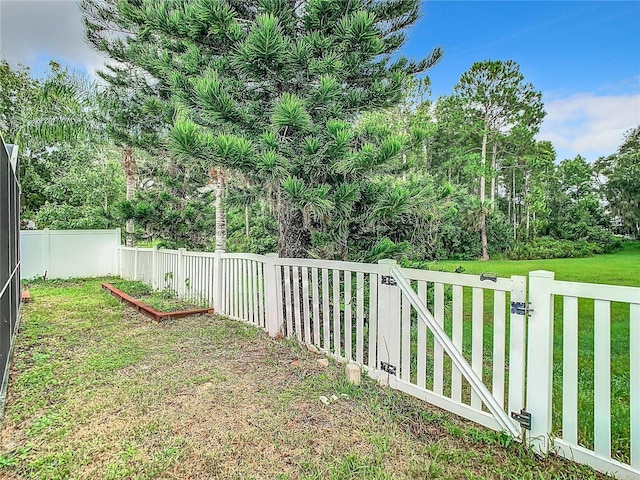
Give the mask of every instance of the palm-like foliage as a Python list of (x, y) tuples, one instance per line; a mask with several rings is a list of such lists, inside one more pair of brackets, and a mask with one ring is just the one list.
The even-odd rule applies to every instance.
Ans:
[[(169, 90), (178, 110), (170, 137), (173, 151), (186, 161), (188, 157), (241, 174), (249, 183), (261, 188), (263, 197), (273, 206), (281, 227), (280, 255), (304, 256), (310, 253), (312, 236), (337, 237), (338, 251), (346, 244), (355, 223), (363, 220), (370, 206), (359, 201), (367, 182), (388, 165), (404, 146), (401, 137), (380, 136), (363, 141), (352, 126), (358, 114), (364, 110), (389, 107), (402, 99), (404, 83), (415, 73), (425, 70), (442, 56), (438, 48), (420, 62), (391, 57), (404, 41), (404, 29), (418, 18), (417, 0), (387, 0), (376, 2), (344, 0), (312, 0), (299, 4), (287, 0), (174, 2), (166, 0), (110, 1), (84, 0), (88, 37), (98, 46), (118, 60), (130, 62), (158, 79)], [(110, 33), (117, 29), (136, 33), (126, 38)]]

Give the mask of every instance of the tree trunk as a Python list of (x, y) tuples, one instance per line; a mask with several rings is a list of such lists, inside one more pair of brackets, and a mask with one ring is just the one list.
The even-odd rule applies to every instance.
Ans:
[(532, 233), (531, 240), (535, 240), (537, 234), (536, 229), (536, 214), (535, 210), (532, 214)]
[(225, 252), (226, 248), (227, 231), (226, 230), (226, 215), (224, 198), (225, 196), (226, 185), (223, 171), (214, 169), (210, 171), (210, 176), (215, 188), (215, 212), (216, 216), (215, 235), (215, 250)]
[(480, 231), (481, 239), (481, 260), (486, 261), (484, 260), (489, 260), (490, 257), (488, 251), (487, 226), (487, 218), (486, 211), (483, 207), (481, 217), (481, 233)]
[(492, 169), (491, 186), (491, 211), (495, 210), (496, 185), (496, 177), (497, 155), (497, 143), (498, 142), (494, 141), (492, 151), (492, 158), (491, 165)]
[[(126, 200), (129, 201), (133, 200), (135, 196), (136, 185), (135, 176), (137, 167), (133, 153), (132, 147), (128, 146), (124, 148), (122, 164), (125, 175), (126, 183)], [(126, 247), (132, 247), (134, 242), (134, 237), (135, 227), (133, 219), (127, 219), (125, 228), (126, 236)]]
[(523, 197), (526, 204), (526, 241), (528, 242), (530, 238), (530, 212), (529, 199), (530, 201), (529, 195), (530, 191), (529, 190), (530, 186), (529, 185), (529, 174), (527, 171), (524, 176), (524, 192)]
[(249, 213), (249, 205), (245, 205), (245, 234), (247, 239), (251, 238), (250, 237), (250, 232)]
[(515, 200), (516, 202), (515, 187), (516, 183), (515, 176), (515, 164), (512, 173), (512, 187), (511, 198), (513, 206), (512, 205), (513, 221), (513, 237), (515, 241), (517, 237), (516, 222), (517, 224), (516, 217), (516, 205)]
[(482, 170), (480, 181), (480, 190), (481, 214), (480, 234), (481, 240), (481, 260), (489, 260), (487, 233), (487, 218), (485, 206), (485, 201), (486, 179), (484, 174), (484, 170), (486, 166), (487, 135), (485, 131), (482, 140), (482, 152), (481, 154)]
[(430, 164), (428, 157), (428, 151), (426, 141), (423, 140), (423, 146), (422, 144), (424, 163), (425, 161), (425, 167), (427, 171), (430, 170), (431, 165)]
[(297, 208), (293, 207), (289, 201), (285, 200), (280, 200), (278, 207), (278, 220), (279, 226), (278, 249), (278, 253), (281, 258), (307, 258), (309, 250), (311, 246), (311, 237), (309, 229), (305, 226), (304, 222), (303, 213)]
[(403, 167), (402, 180), (405, 181), (406, 181), (406, 170), (407, 156), (406, 151), (403, 151), (402, 154), (402, 163)]

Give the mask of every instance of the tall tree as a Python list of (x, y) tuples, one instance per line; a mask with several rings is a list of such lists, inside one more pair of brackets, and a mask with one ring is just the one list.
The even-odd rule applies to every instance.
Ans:
[[(386, 0), (374, 2), (363, 0), (311, 0), (299, 3), (289, 0), (173, 2), (144, 0), (111, 2), (111, 21), (139, 34), (134, 37), (102, 39), (116, 50), (124, 44), (133, 55), (128, 59), (161, 80), (169, 83), (180, 111), (171, 135), (173, 151), (180, 156), (198, 158), (217, 168), (241, 173), (255, 185), (264, 187), (264, 194), (275, 208), (279, 224), (279, 255), (300, 258), (309, 254), (316, 231), (332, 234), (336, 243), (343, 245), (363, 183), (371, 172), (393, 159), (402, 149), (402, 140), (392, 135), (375, 143), (360, 140), (350, 124), (361, 111), (392, 106), (401, 100), (404, 85), (413, 74), (424, 71), (442, 57), (439, 48), (418, 63), (394, 55), (405, 40), (405, 31), (419, 16), (418, 0)], [(338, 231), (328, 226), (338, 218), (346, 227)]]
[[(158, 83), (145, 76), (143, 72), (133, 66), (107, 65), (105, 71), (99, 71), (98, 75), (107, 83), (107, 87), (103, 93), (102, 100), (101, 118), (107, 134), (112, 141), (123, 150), (122, 160), (121, 164), (125, 175), (126, 185), (126, 200), (131, 202), (135, 199), (138, 167), (134, 149), (143, 149), (162, 156), (161, 138), (168, 128), (170, 107), (163, 96)], [(132, 218), (126, 218), (126, 246), (133, 246), (135, 230), (135, 226)]]
[(594, 166), (604, 182), (601, 188), (606, 198), (615, 228), (618, 233), (640, 239), (640, 125), (626, 132), (623, 143), (615, 154), (599, 159)]
[[(486, 61), (474, 63), (470, 69), (462, 75), (458, 83), (454, 88), (454, 94), (465, 114), (470, 120), (469, 125), (479, 125), (481, 173), (479, 180), (479, 197), (481, 205), (480, 235), (481, 239), (481, 259), (489, 259), (487, 235), (486, 179), (488, 175), (494, 176), (496, 168), (497, 143), (499, 136), (507, 133), (514, 128), (526, 128), (534, 132), (538, 129), (544, 115), (540, 92), (536, 92), (532, 84), (524, 82), (524, 78), (516, 62), (510, 60), (506, 61)], [(491, 142), (493, 142), (491, 169), (487, 165), (487, 155)], [(495, 182), (491, 182), (492, 188), (495, 189)], [(494, 197), (493, 190), (490, 197)]]

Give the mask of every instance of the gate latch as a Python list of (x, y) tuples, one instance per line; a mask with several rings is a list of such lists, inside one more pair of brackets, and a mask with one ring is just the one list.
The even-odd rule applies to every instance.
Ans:
[(519, 315), (529, 315), (534, 311), (530, 304), (530, 303), (511, 301), (511, 313)]
[(491, 281), (495, 283), (497, 283), (497, 279), (498, 279), (497, 275), (494, 273), (489, 272), (485, 272), (480, 275), (480, 281), (484, 281), (486, 280)]
[(392, 375), (396, 375), (396, 366), (392, 365), (391, 364), (387, 362), (381, 361), (381, 367), (380, 365), (381, 370), (386, 372)]
[(521, 408), (520, 413), (514, 412), (510, 413), (511, 418), (515, 419), (519, 423), (522, 428), (527, 430), (531, 430), (531, 413)]
[(397, 283), (393, 276), (387, 275), (382, 275), (381, 278), (381, 285), (397, 286)]

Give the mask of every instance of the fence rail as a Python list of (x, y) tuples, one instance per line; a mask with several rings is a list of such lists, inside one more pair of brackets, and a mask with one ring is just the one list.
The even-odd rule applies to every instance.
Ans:
[[(497, 278), (399, 268), (394, 261), (383, 260), (377, 264), (285, 258), (247, 254), (207, 253), (121, 247), (121, 275), (214, 307), (218, 313), (253, 324), (274, 335), (282, 334), (313, 346), (340, 361), (357, 363), (373, 378), (481, 424), (519, 437), (522, 425), (509, 417), (511, 413), (531, 414), (527, 440), (542, 454), (552, 451), (625, 479), (638, 479), (640, 471), (640, 288), (595, 285), (555, 281), (551, 272), (530, 272), (528, 283), (526, 277)], [(593, 362), (593, 389), (585, 389), (580, 355)], [(584, 353), (581, 331), (590, 321), (595, 333), (591, 352)], [(583, 398), (591, 398), (592, 412), (585, 420), (594, 424), (593, 432), (585, 434)], [(622, 354), (627, 358), (612, 376), (611, 356)], [(623, 408), (612, 411), (612, 401)], [(611, 380), (619, 387), (612, 391)], [(616, 339), (610, 332), (616, 327)]]
[(17, 147), (11, 146), (11, 154), (4, 142), (0, 137), (0, 307), (0, 377), (2, 381), (0, 389), (0, 413), (4, 408), (7, 382), (9, 371), (9, 366), (14, 336), (18, 326), (20, 303), (20, 280), (21, 276), (20, 265), (20, 197), (19, 168), (17, 152)]

